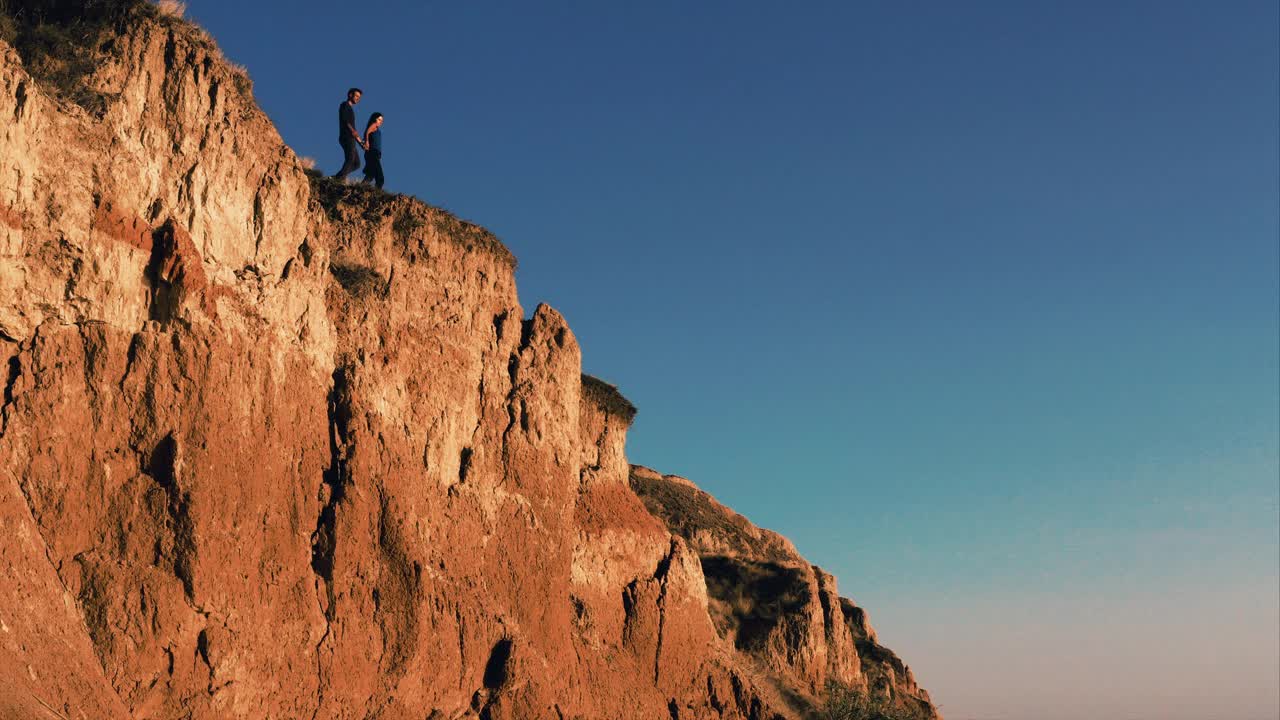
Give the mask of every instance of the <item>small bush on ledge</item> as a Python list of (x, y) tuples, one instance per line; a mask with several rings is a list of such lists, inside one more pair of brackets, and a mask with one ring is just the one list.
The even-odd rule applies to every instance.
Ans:
[(928, 720), (928, 716), (920, 712), (898, 706), (886, 699), (871, 696), (858, 690), (849, 688), (835, 682), (829, 682), (827, 688), (826, 697), (820, 716), (821, 720)]
[(330, 272), (342, 287), (349, 293), (358, 297), (379, 296), (384, 298), (389, 290), (389, 282), (383, 275), (370, 267), (350, 262), (334, 261), (330, 266)]

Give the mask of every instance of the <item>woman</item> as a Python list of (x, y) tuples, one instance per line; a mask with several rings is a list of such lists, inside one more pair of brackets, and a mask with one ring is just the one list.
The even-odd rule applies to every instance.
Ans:
[(366, 128), (364, 145), (365, 151), (364, 182), (373, 182), (377, 188), (382, 189), (385, 180), (381, 163), (382, 153), (381, 130), (384, 120), (383, 114), (375, 111), (370, 117)]

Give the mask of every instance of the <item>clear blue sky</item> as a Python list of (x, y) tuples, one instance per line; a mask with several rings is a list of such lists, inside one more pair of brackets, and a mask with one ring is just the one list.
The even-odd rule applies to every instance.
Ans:
[(349, 84), (367, 90), (359, 112), (384, 111), (387, 183), (491, 228), (521, 258), (518, 279), (525, 308), (545, 300), (566, 314), (583, 346), (585, 370), (616, 382), (641, 409), (629, 446), (632, 461), (688, 476), (758, 523), (789, 535), (809, 558), (834, 572), (954, 720), (1274, 720), (1280, 712), (1280, 386), (1280, 59), (1276, 2), (656, 2), (476, 3), (193, 0), (188, 10), (255, 79), (257, 96), (290, 145), (332, 173), (340, 163), (333, 115)]

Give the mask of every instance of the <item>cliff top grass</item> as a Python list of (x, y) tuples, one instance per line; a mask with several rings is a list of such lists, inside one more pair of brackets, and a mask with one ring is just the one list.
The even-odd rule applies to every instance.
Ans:
[(383, 223), (390, 217), (392, 230), (402, 242), (406, 242), (420, 229), (427, 226), (467, 250), (480, 250), (490, 253), (514, 270), (518, 263), (514, 254), (494, 235), (482, 226), (460, 219), (448, 211), (431, 205), (413, 196), (388, 192), (366, 184), (346, 184), (313, 169), (306, 171), (310, 182), (313, 197), (333, 221), (345, 220), (344, 212), (350, 212), (369, 223)]
[[(102, 117), (111, 96), (93, 88), (88, 80), (103, 57), (115, 48), (114, 38), (145, 21), (163, 23), (172, 28), (186, 30), (189, 37), (214, 51), (217, 46), (203, 29), (181, 19), (181, 4), (174, 2), (155, 4), (142, 0), (0, 0), (0, 39), (13, 46), (19, 54), (28, 73), (54, 97), (77, 105), (93, 116)], [(233, 67), (242, 78), (237, 78), (237, 86), (247, 93), (252, 87), (241, 68)]]
[(747, 559), (793, 565), (802, 562), (777, 540), (777, 536), (769, 531), (756, 528), (748, 519), (717, 502), (710, 494), (689, 483), (646, 473), (633, 467), (629, 477), (631, 486), (649, 511), (665, 523), (669, 530), (685, 538), (701, 553), (704, 549), (698, 539), (707, 535), (722, 544), (714, 551), (730, 550)]
[(59, 0), (0, 0), (0, 39), (12, 45), (19, 54), (28, 73), (53, 96), (79, 106), (94, 116), (101, 116), (107, 105), (107, 96), (90, 88), (87, 79), (96, 67), (97, 59), (112, 30), (120, 28), (139, 12), (146, 12), (146, 3), (120, 0), (84, 0), (78, 3)]
[(613, 385), (591, 375), (583, 374), (582, 379), (583, 394), (607, 412), (620, 416), (628, 425), (632, 423), (637, 413), (637, 408)]

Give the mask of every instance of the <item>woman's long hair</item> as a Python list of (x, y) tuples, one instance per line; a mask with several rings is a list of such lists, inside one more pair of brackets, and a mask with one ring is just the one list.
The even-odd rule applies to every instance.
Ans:
[(370, 129), (377, 121), (383, 117), (383, 114), (379, 112), (375, 112), (371, 114), (371, 115), (366, 126), (366, 135)]

